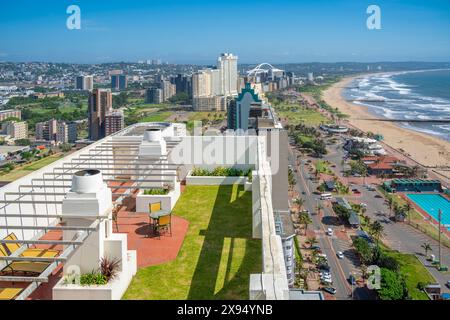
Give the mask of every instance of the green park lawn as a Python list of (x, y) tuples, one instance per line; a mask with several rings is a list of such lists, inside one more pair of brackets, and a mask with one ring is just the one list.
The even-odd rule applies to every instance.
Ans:
[(167, 111), (163, 112), (162, 111), (158, 111), (140, 119), (139, 122), (161, 122), (166, 121), (166, 119), (172, 115), (172, 112)]
[(316, 162), (315, 166), (316, 170), (318, 173), (331, 174), (332, 172), (329, 168), (328, 163), (326, 161), (320, 160)]
[(331, 121), (315, 109), (304, 108), (297, 104), (292, 104), (282, 103), (274, 107), (276, 110), (280, 118), (288, 120), (289, 124), (294, 125), (303, 124), (309, 126), (317, 126), (323, 123), (328, 123)]
[(52, 155), (29, 164), (14, 169), (10, 172), (5, 174), (0, 174), (0, 181), (13, 181), (18, 179), (29, 174), (34, 171), (38, 170), (62, 158), (64, 156), (61, 154), (55, 154), (57, 155)]
[(189, 221), (189, 228), (178, 256), (175, 260), (161, 265), (142, 268), (137, 273), (124, 296), (124, 299), (173, 299), (177, 300), (192, 299), (248, 299), (249, 274), (261, 272), (261, 242), (252, 238), (252, 199), (251, 192), (245, 192), (242, 186), (188, 186), (178, 201), (172, 213)]
[(435, 283), (436, 281), (434, 278), (418, 259), (417, 257), (411, 254), (407, 254), (401, 253), (397, 251), (385, 250), (384, 252), (388, 255), (393, 257), (399, 262), (400, 266), (400, 273), (405, 279), (409, 294), (413, 300), (429, 300), (426, 294), (418, 289), (417, 286), (420, 281), (426, 284), (431, 283)]

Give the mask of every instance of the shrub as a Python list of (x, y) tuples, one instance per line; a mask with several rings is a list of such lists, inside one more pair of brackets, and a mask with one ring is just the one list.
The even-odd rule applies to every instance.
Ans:
[(240, 170), (235, 168), (227, 167), (217, 167), (212, 170), (210, 170), (199, 168), (194, 168), (191, 173), (192, 176), (223, 176), (230, 177), (247, 176), (251, 175), (251, 170)]
[(98, 273), (93, 272), (86, 274), (82, 274), (80, 277), (80, 285), (84, 286), (97, 285), (106, 285), (108, 281), (106, 277), (106, 276), (101, 273)]
[(156, 189), (148, 189), (144, 190), (143, 194), (146, 195), (167, 195), (169, 193), (169, 189), (162, 188), (158, 188)]
[(115, 278), (118, 274), (121, 260), (119, 259), (114, 259), (106, 257), (103, 257), (100, 262), (100, 270), (102, 275), (106, 278), (107, 282)]
[(382, 253), (376, 261), (373, 261), (373, 263), (379, 266), (379, 267), (388, 269), (394, 272), (398, 272), (400, 268), (399, 262), (393, 257), (383, 254)]

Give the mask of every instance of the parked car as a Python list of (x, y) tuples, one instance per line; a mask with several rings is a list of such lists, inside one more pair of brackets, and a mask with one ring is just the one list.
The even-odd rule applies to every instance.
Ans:
[(336, 288), (332, 287), (324, 287), (323, 289), (324, 291), (333, 295), (336, 294)]
[(450, 280), (448, 280), (446, 284), (447, 287), (450, 288)]
[(352, 285), (356, 285), (356, 278), (352, 275), (350, 275), (348, 279), (348, 282)]
[(382, 196), (378, 194), (377, 194), (373, 197), (378, 198), (382, 198)]
[(312, 246), (311, 247), (312, 250), (316, 250), (320, 251), (321, 250), (320, 246), (316, 245)]
[(364, 208), (367, 208), (367, 204), (365, 203), (360, 203), (360, 206)]
[(352, 190), (354, 194), (361, 194), (361, 193), (358, 189), (354, 189)]
[(321, 279), (321, 282), (327, 284), (332, 284), (333, 283), (331, 279)]
[(342, 251), (338, 251), (336, 254), (339, 259), (344, 259), (344, 255)]
[(328, 228), (326, 233), (327, 233), (328, 236), (333, 236), (333, 230), (330, 228)]
[(325, 271), (329, 272), (330, 270), (330, 268), (328, 264), (322, 263), (324, 264), (320, 264), (318, 267), (319, 270)]

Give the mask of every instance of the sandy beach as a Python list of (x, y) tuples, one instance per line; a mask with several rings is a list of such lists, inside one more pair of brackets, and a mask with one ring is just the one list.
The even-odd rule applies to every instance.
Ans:
[[(342, 112), (351, 116), (348, 120), (352, 126), (366, 132), (370, 131), (374, 133), (378, 133), (384, 136), (384, 143), (398, 150), (403, 149), (405, 154), (422, 165), (430, 167), (442, 165), (450, 165), (450, 142), (422, 133), (403, 128), (393, 123), (388, 122), (374, 121), (377, 117), (368, 111), (367, 107), (354, 104), (346, 101), (342, 95), (342, 90), (355, 78), (349, 77), (337, 83), (324, 92), (324, 100), (330, 105), (337, 108)], [(450, 172), (438, 171), (449, 178)]]

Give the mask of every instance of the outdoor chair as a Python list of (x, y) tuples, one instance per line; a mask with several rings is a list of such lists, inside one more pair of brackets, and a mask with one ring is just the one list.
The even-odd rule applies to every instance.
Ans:
[[(34, 249), (28, 248), (30, 249), (25, 249), (21, 254), (22, 257), (56, 257), (59, 253), (60, 252), (56, 250), (46, 249)], [(12, 254), (16, 251), (21, 248), (21, 245), (17, 243), (6, 243), (2, 245), (6, 248), (6, 252), (9, 252), (8, 256)], [(7, 236), (4, 240), (18, 240), (17, 235), (16, 237), (15, 233), (12, 233)]]
[[(42, 273), (46, 269), (49, 267), (50, 263), (45, 262), (23, 261), (13, 261), (0, 270), (0, 274), (8, 274), (10, 273), (14, 275), (16, 273), (22, 273), (28, 275), (38, 275)], [(9, 255), (4, 247), (0, 246), (0, 256), (4, 257), (8, 257)]]
[(168, 215), (167, 215), (160, 217), (157, 227), (158, 236), (160, 236), (162, 230), (167, 231), (170, 235), (170, 236), (172, 235), (171, 228), (171, 214), (170, 214)]
[(23, 288), (0, 288), (0, 300), (12, 300), (16, 298), (23, 290)]

